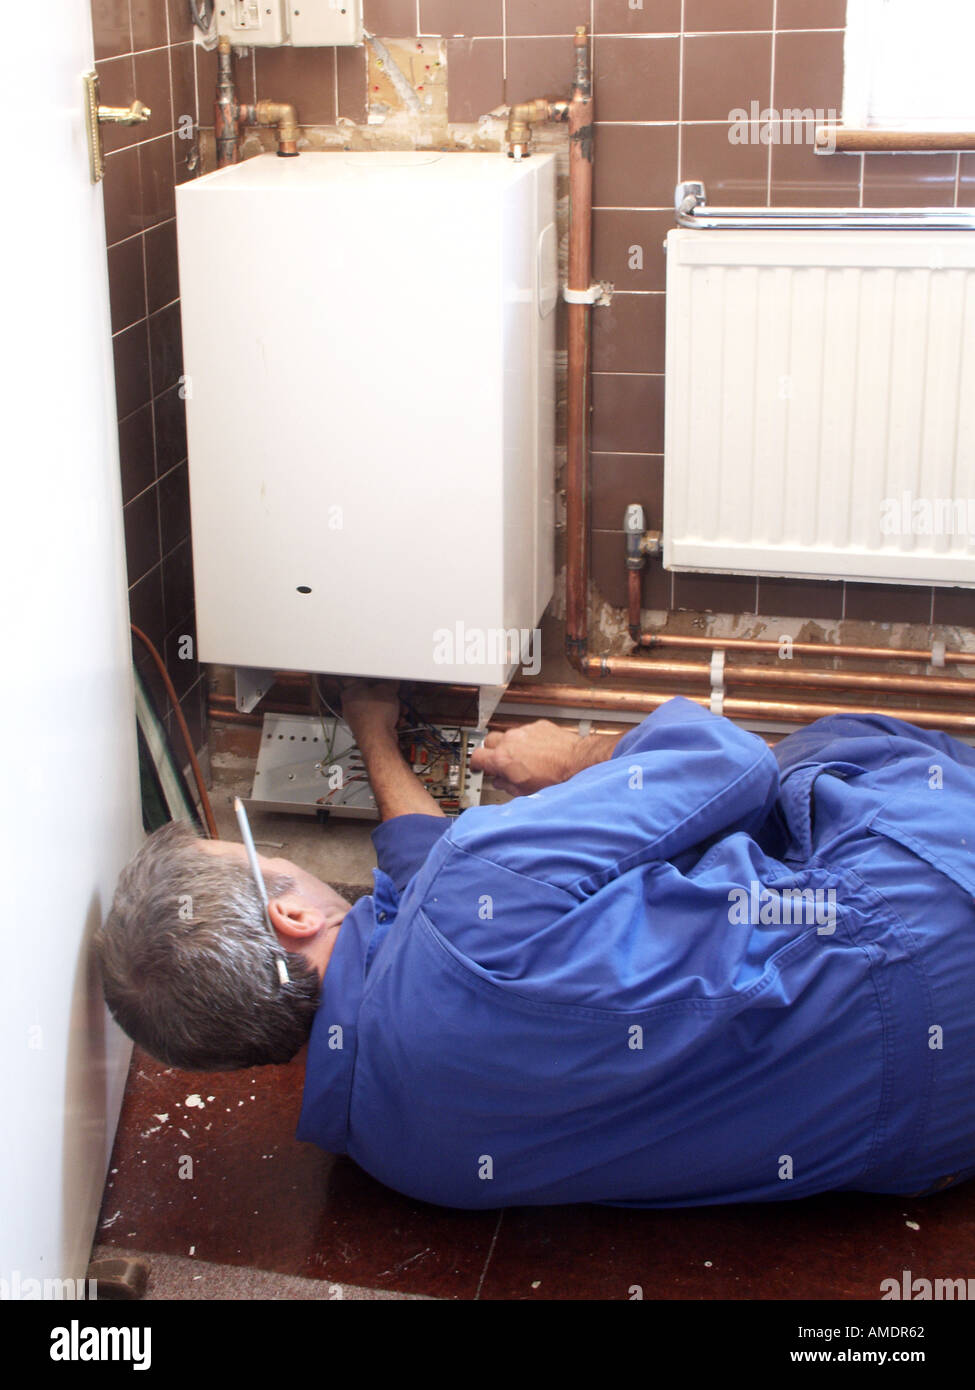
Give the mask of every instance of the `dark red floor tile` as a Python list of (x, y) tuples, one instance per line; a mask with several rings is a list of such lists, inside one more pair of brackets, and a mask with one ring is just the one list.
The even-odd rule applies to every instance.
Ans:
[(498, 1222), (497, 1212), (475, 1213), (436, 1208), (401, 1196), (380, 1185), (346, 1158), (331, 1156), (293, 1138), (300, 1106), (304, 1069), (302, 1056), (289, 1065), (204, 1075), (165, 1068), (137, 1050), (134, 1056), (96, 1239), (101, 1243), (210, 1261), (442, 1298), (474, 1298)]

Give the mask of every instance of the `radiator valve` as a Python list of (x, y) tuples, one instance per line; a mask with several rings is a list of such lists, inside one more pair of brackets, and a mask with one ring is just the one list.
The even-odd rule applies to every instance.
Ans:
[(647, 556), (660, 554), (662, 546), (662, 532), (645, 530), (645, 519), (643, 507), (638, 504), (629, 504), (626, 509), (623, 526), (626, 539), (626, 567), (630, 570), (639, 570), (644, 568)]

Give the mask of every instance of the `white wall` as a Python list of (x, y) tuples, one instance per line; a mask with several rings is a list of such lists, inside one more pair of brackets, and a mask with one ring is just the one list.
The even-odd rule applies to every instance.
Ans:
[(130, 1050), (107, 1016), (87, 946), (110, 901), (118, 871), (141, 841), (136, 750), (101, 188), (89, 185), (80, 74), (93, 66), (89, 6), (76, 0), (53, 0), (24, 33), (31, 60), (11, 41), (1, 51), (2, 88), (11, 110), (30, 115), (30, 132), (7, 167), (2, 241), (4, 305), (1, 429), (3, 493), (0, 502), (0, 574), (3, 602), (0, 714), (4, 907), (0, 975), (3, 1063), (0, 1069), (0, 1278), (81, 1278), (85, 1271)]

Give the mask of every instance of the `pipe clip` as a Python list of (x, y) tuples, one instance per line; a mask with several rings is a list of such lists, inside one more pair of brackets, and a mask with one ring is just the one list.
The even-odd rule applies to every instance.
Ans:
[(715, 649), (712, 653), (710, 669), (711, 692), (710, 697), (710, 710), (712, 714), (719, 716), (723, 715), (723, 705), (725, 694), (725, 650)]
[(593, 283), (587, 290), (573, 290), (567, 286), (563, 287), (563, 298), (566, 303), (574, 304), (608, 306), (611, 302), (615, 289), (614, 283), (606, 282)]
[(945, 664), (946, 650), (946, 644), (942, 641), (932, 642), (930, 665), (937, 668), (944, 668)]

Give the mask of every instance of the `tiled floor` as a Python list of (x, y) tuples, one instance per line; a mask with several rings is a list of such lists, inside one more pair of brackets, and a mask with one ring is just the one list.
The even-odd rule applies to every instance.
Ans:
[(301, 1099), (302, 1061), (242, 1073), (192, 1074), (164, 1068), (136, 1053), (97, 1236), (99, 1244), (381, 1290), (454, 1299), (629, 1299), (632, 1285), (640, 1285), (645, 1299), (878, 1299), (881, 1280), (910, 1269), (916, 1278), (968, 1277), (975, 1248), (975, 1184), (923, 1200), (835, 1195), (790, 1204), (668, 1211), (642, 1211), (588, 1206), (472, 1212), (431, 1207), (389, 1191), (344, 1158), (332, 1157), (292, 1138)]
[[(224, 1265), (374, 1290), (450, 1299), (628, 1300), (637, 1284), (646, 1299), (878, 1299), (881, 1280), (909, 1271), (921, 1278), (969, 1277), (975, 1248), (975, 1183), (924, 1200), (836, 1194), (792, 1204), (655, 1211), (586, 1206), (475, 1212), (436, 1208), (399, 1195), (380, 1185), (346, 1158), (329, 1156), (293, 1138), (303, 1084), (303, 1061), (241, 1073), (193, 1074), (166, 1068), (135, 1053), (96, 1239), (99, 1245), (205, 1262), (206, 1267)], [(255, 818), (255, 837), (282, 844), (280, 852), (328, 878), (330, 862), (362, 884), (369, 859), (368, 826), (319, 829), (314, 822)], [(240, 1297), (304, 1296), (299, 1285), (285, 1296), (258, 1282)], [(224, 826), (232, 813), (223, 787), (215, 809)], [(179, 1297), (180, 1278), (170, 1279), (160, 1297)], [(181, 1266), (187, 1298), (199, 1282)]]

